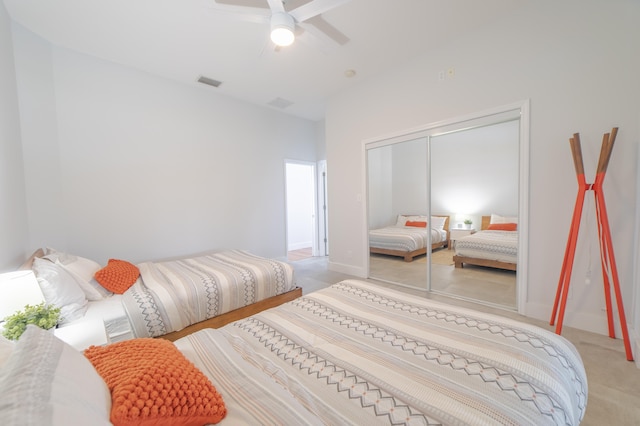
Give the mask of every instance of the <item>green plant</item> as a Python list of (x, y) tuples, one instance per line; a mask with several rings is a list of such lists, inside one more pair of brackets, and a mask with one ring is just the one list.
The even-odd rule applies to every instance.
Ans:
[(468, 219), (466, 219), (465, 221), (464, 219), (464, 224), (469, 225), (473, 224), (472, 223), (472, 220)]
[(44, 329), (50, 329), (56, 326), (60, 317), (60, 308), (50, 305), (46, 305), (44, 302), (34, 306), (26, 304), (24, 310), (20, 311), (8, 316), (4, 319), (5, 323), (4, 325), (3, 336), (11, 340), (17, 340), (26, 329), (28, 324), (33, 324)]

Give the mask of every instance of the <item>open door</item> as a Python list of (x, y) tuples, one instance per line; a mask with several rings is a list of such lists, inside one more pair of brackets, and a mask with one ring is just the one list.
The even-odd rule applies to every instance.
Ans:
[(316, 168), (314, 163), (286, 160), (285, 165), (286, 188), (287, 244), (288, 259), (293, 260), (300, 260), (310, 256), (318, 255), (318, 245), (316, 216)]

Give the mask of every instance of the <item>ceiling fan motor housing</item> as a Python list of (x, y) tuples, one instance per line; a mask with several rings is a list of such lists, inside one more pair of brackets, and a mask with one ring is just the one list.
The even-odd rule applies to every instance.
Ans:
[(294, 35), (295, 23), (292, 16), (285, 12), (277, 12), (272, 14), (270, 24), (271, 22), (271, 39), (277, 46), (287, 46), (293, 43), (295, 37)]

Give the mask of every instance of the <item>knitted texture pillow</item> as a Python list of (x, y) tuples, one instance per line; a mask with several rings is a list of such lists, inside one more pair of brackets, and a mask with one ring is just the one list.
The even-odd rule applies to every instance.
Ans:
[(426, 228), (427, 226), (427, 222), (425, 221), (410, 221), (408, 220), (405, 225), (405, 226), (410, 227), (419, 227)]
[(516, 231), (517, 229), (517, 223), (497, 223), (495, 224), (490, 224), (487, 229), (490, 230), (497, 230), (512, 231)]
[(130, 287), (134, 284), (140, 274), (139, 269), (134, 265), (124, 260), (110, 259), (109, 258), (107, 266), (97, 271), (94, 276), (97, 282), (105, 288), (113, 292), (113, 293), (122, 294)]
[(106, 383), (111, 393), (112, 401), (110, 420), (116, 426), (122, 425), (127, 426), (202, 425), (220, 422), (225, 416), (227, 411), (223, 399), (208, 378), (175, 347), (173, 343), (162, 339), (141, 338), (114, 343), (106, 346), (92, 346), (83, 352)]

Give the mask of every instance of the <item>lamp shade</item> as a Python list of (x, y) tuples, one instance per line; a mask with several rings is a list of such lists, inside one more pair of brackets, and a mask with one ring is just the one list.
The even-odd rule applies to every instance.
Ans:
[(0, 321), (6, 317), (24, 309), (25, 305), (36, 305), (45, 301), (45, 299), (36, 277), (32, 270), (21, 270), (17, 271), (0, 274), (0, 293), (3, 297), (0, 297)]
[(270, 37), (274, 44), (284, 47), (292, 44), (295, 38), (294, 32), (295, 24), (293, 17), (285, 12), (279, 12), (273, 14), (271, 18), (271, 33)]

